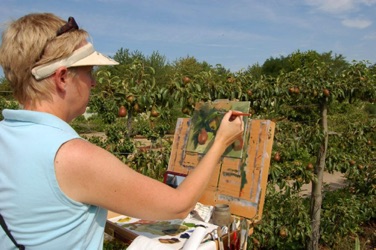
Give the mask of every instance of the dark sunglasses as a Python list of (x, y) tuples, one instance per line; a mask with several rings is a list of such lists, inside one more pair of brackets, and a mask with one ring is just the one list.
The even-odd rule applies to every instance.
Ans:
[(73, 17), (69, 17), (67, 23), (61, 27), (59, 29), (56, 34), (56, 36), (59, 36), (67, 32), (75, 30), (78, 30), (79, 28), (74, 18)]

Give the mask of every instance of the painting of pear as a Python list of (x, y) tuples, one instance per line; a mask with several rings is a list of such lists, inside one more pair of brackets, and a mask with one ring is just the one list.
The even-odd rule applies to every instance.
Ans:
[(198, 142), (200, 145), (204, 145), (206, 142), (208, 138), (208, 134), (206, 130), (204, 129), (206, 128), (202, 128), (198, 136)]

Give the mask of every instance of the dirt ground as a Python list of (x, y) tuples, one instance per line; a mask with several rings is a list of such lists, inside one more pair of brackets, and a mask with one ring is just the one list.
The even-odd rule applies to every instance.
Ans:
[[(325, 172), (324, 173), (323, 182), (324, 186), (326, 186), (325, 190), (334, 190), (342, 188), (346, 186), (346, 179), (342, 173), (338, 172), (331, 173)], [(301, 195), (305, 196), (309, 196), (311, 194), (311, 190), (312, 184), (310, 183), (308, 184), (304, 184), (302, 187)]]

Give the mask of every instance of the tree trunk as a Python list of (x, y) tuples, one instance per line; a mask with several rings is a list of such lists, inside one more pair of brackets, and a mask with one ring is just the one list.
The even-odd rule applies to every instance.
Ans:
[(311, 208), (310, 212), (311, 220), (311, 238), (309, 239), (308, 248), (310, 250), (317, 250), (319, 242), (320, 236), (320, 225), (321, 213), (322, 199), (323, 179), (327, 149), (328, 145), (328, 137), (327, 114), (327, 104), (325, 100), (321, 106), (321, 129), (324, 135), (318, 154), (317, 161), (315, 167), (315, 174), (317, 181), (312, 181), (311, 204)]

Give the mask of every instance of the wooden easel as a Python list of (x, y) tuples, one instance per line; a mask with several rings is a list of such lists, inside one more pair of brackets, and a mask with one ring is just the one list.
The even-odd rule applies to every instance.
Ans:
[[(249, 141), (245, 145), (242, 159), (227, 157), (223, 157), (211, 179), (208, 187), (200, 200), (200, 202), (206, 205), (229, 204), (233, 215), (246, 218), (250, 220), (250, 224), (254, 224), (261, 220), (266, 190), (275, 127), (275, 123), (268, 120), (253, 120), (249, 119), (245, 137)], [(168, 169), (170, 171), (189, 175), (189, 173), (200, 160), (202, 155), (186, 151), (185, 143), (186, 144), (190, 123), (190, 118), (180, 118), (177, 123), (173, 143)]]

